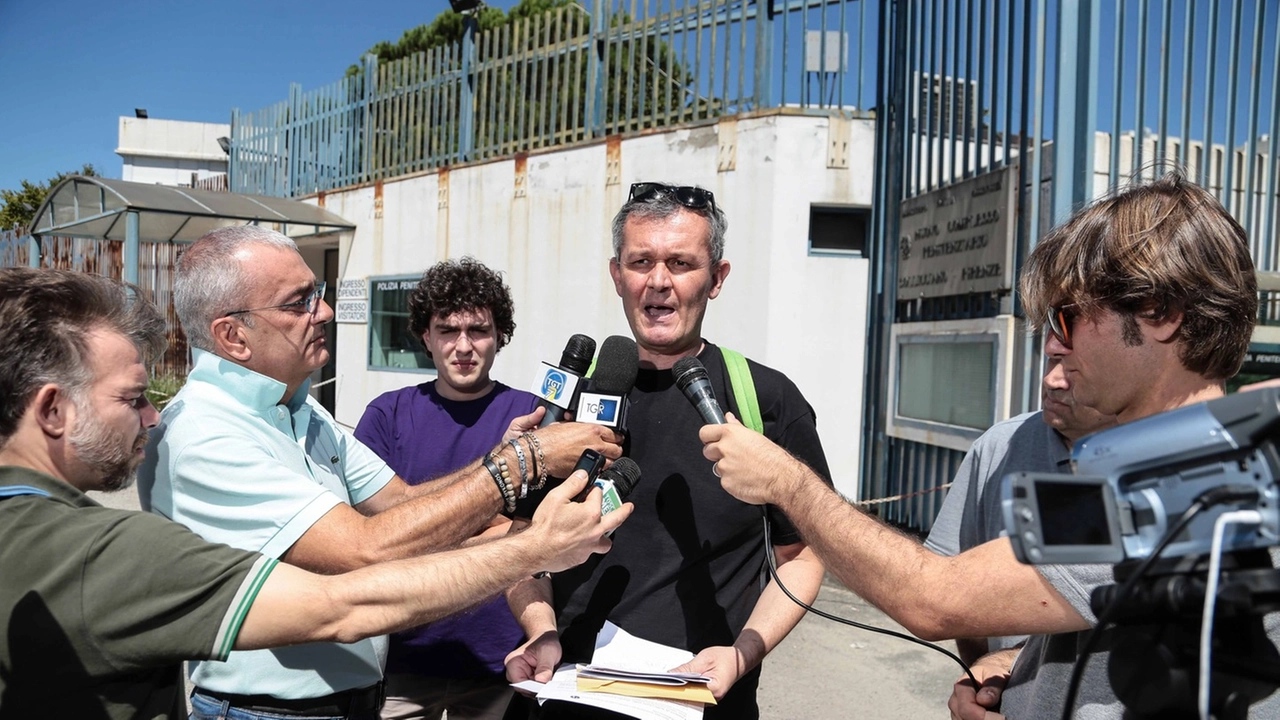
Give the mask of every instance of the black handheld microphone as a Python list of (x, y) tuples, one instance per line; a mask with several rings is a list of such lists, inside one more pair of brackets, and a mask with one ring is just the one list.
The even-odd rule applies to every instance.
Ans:
[(600, 472), (575, 500), (580, 502), (586, 499), (592, 487), (600, 487), (603, 492), (601, 514), (604, 515), (617, 509), (625, 502), (640, 480), (641, 472), (636, 461), (622, 456), (607, 468)]
[(627, 429), (628, 394), (634, 386), (639, 369), (638, 348), (632, 339), (620, 336), (610, 336), (602, 343), (595, 370), (586, 390), (581, 391), (575, 415), (574, 421), (604, 425), (625, 433)]
[(686, 357), (676, 362), (672, 370), (677, 386), (695, 407), (706, 424), (726, 424), (726, 417), (717, 401), (706, 370), (702, 363), (696, 357)]
[(532, 392), (540, 397), (539, 405), (547, 410), (538, 427), (544, 427), (564, 419), (565, 411), (575, 407), (581, 381), (589, 368), (596, 349), (596, 342), (588, 336), (581, 334), (574, 334), (565, 346), (558, 368), (543, 362), (534, 381)]

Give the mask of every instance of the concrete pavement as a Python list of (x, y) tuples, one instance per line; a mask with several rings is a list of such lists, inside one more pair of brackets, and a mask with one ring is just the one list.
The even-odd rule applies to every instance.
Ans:
[[(959, 665), (939, 653), (903, 640), (850, 627), (808, 613), (794, 631), (766, 658), (758, 696), (762, 717), (774, 720), (844, 720), (848, 718), (908, 719), (949, 718), (946, 706), (954, 682), (963, 674)], [(828, 576), (813, 607), (834, 615), (870, 625), (905, 632), (902, 627)], [(955, 653), (954, 641), (941, 644)]]

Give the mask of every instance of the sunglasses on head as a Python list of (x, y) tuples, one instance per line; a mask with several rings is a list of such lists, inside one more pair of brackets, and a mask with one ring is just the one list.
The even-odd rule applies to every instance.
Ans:
[(670, 197), (689, 209), (700, 210), (710, 208), (714, 213), (715, 207), (714, 196), (712, 192), (702, 188), (690, 186), (673, 186), (662, 183), (648, 182), (641, 182), (631, 184), (628, 202), (635, 201), (643, 202), (659, 196)]
[(1069, 346), (1071, 342), (1071, 336), (1074, 321), (1078, 315), (1076, 303), (1071, 303), (1049, 308), (1048, 319), (1048, 325), (1050, 330), (1062, 344)]

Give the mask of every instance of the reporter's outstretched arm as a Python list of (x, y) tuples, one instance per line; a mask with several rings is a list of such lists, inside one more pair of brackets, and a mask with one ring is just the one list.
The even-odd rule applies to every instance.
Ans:
[(733, 422), (701, 428), (705, 457), (714, 462), (725, 490), (748, 503), (776, 505), (788, 516), (810, 547), (843, 584), (885, 612), (917, 636), (929, 640), (1066, 632), (1089, 628), (1089, 624), (1034, 567), (1017, 562), (1007, 538), (997, 539), (953, 557), (935, 555), (918, 542), (848, 503), (802, 463), (763, 436)]
[(460, 611), (506, 589), (518, 581), (540, 571), (560, 571), (580, 564), (592, 554), (607, 552), (611, 544), (605, 534), (619, 526), (634, 509), (630, 503), (602, 517), (600, 513), (600, 491), (594, 488), (583, 503), (571, 501), (587, 484), (586, 474), (578, 471), (547, 495), (525, 531), (473, 547), (380, 564), (334, 576), (316, 575), (282, 563), (271, 574), (253, 599), (251, 608), (237, 636), (235, 649), (253, 649), (318, 641), (349, 642), (423, 624)]
[(508, 604), (528, 639), (505, 657), (506, 678), (512, 683), (533, 680), (544, 683), (550, 680), (562, 656), (553, 604), (553, 592), (550, 578), (530, 578), (522, 581), (508, 591), (507, 596)]

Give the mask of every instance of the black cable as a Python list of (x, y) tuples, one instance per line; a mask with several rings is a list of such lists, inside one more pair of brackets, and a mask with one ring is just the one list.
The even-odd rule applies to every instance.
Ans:
[(1084, 645), (1075, 660), (1062, 715), (1062, 720), (1071, 720), (1085, 665), (1090, 654), (1095, 647), (1102, 632), (1120, 606), (1128, 599), (1141, 579), (1155, 563), (1166, 548), (1200, 512), (1210, 507), (1226, 502), (1257, 499), (1258, 494), (1255, 488), (1238, 485), (1224, 485), (1211, 488), (1199, 494), (1165, 535), (1151, 553), (1121, 587), (1112, 601), (1098, 618), (1097, 622), (1087, 637)]
[(761, 505), (764, 524), (764, 542), (767, 561), (766, 565), (769, 575), (786, 596), (808, 612), (827, 619), (863, 630), (879, 633), (911, 642), (936, 651), (943, 654), (960, 665), (976, 689), (980, 689), (981, 685), (966, 664), (955, 654), (942, 647), (896, 631), (864, 624), (821, 611), (805, 603), (793, 595), (778, 576), (776, 558), (771, 540), (771, 527), (766, 506)]

